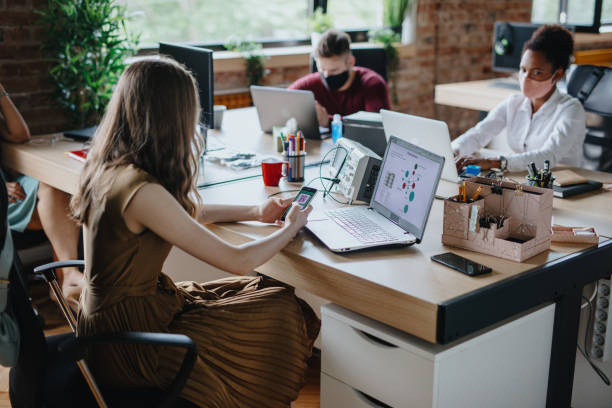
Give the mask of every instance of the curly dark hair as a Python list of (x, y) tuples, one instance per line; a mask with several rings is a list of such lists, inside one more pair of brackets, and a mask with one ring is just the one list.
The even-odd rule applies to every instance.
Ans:
[(543, 25), (536, 30), (528, 41), (524, 44), (523, 53), (527, 50), (537, 51), (543, 53), (547, 61), (551, 63), (554, 71), (560, 68), (566, 71), (569, 66), (571, 58), (573, 54), (574, 43), (572, 35), (569, 30), (560, 25)]

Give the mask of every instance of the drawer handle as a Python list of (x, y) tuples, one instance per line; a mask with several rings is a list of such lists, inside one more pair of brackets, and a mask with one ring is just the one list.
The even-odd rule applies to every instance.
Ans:
[(375, 398), (368, 395), (359, 390), (353, 389), (353, 390), (362, 401), (368, 405), (373, 407), (376, 408), (392, 408), (391, 406), (384, 403), (380, 401)]
[(388, 348), (398, 348), (398, 346), (386, 341), (379, 338), (363, 331), (355, 328), (353, 328), (354, 331), (367, 341), (374, 344), (378, 346), (382, 346)]

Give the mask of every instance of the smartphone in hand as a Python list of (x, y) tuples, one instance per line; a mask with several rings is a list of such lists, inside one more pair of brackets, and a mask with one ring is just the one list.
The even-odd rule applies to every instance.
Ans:
[[(302, 187), (296, 196), (293, 202), (299, 204), (301, 209), (304, 209), (310, 202), (315, 195), (317, 191), (317, 189), (309, 187)], [(291, 208), (290, 206), (283, 215), (280, 219), (284, 221), (286, 216)]]
[(432, 256), (432, 260), (470, 276), (476, 276), (489, 273), (493, 270), (490, 267), (474, 262), (451, 252), (441, 254)]

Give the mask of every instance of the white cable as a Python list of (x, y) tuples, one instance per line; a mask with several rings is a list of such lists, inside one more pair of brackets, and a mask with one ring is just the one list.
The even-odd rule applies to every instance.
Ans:
[(598, 288), (598, 281), (595, 282), (595, 287), (593, 293), (588, 302), (586, 302), (581, 305), (581, 309), (584, 309), (588, 304), (594, 300), (597, 294)]

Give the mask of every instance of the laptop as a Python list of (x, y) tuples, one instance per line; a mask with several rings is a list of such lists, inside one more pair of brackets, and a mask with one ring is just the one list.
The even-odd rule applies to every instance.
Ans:
[(85, 128), (82, 129), (65, 131), (64, 134), (65, 137), (70, 138), (76, 141), (86, 142), (93, 138), (97, 129), (97, 126), (94, 126)]
[(315, 139), (321, 139), (321, 135), (330, 132), (327, 128), (319, 127), (315, 106), (315, 100), (312, 92), (305, 90), (293, 90), (281, 88), (257, 86), (253, 85), (250, 88), (253, 101), (257, 111), (261, 128), (265, 133), (272, 133), (272, 126), (284, 126), (289, 118), (296, 118), (298, 129), (303, 132), (306, 138)]
[(380, 110), (385, 134), (388, 138), (393, 135), (434, 153), (444, 156), (445, 160), (441, 178), (454, 183), (459, 183), (460, 179), (455, 164), (448, 127), (445, 122), (387, 110)]
[(374, 247), (392, 245), (409, 245), (421, 242), (445, 159), (395, 136), (391, 136), (378, 176), (375, 189), (369, 206), (352, 206), (324, 211), (316, 210), (311, 213), (306, 227), (333, 252), (345, 252)]

